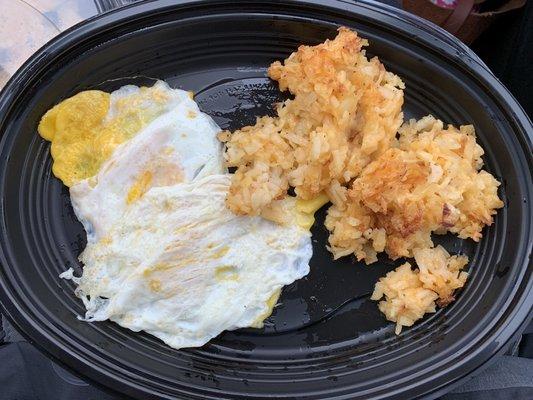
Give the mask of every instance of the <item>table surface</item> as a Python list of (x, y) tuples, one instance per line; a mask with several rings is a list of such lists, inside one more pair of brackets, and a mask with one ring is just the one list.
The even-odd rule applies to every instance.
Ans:
[(89, 17), (97, 14), (99, 10), (99, 4), (92, 0), (0, 0), (0, 50), (0, 88), (6, 83), (9, 78), (28, 57), (53, 37), (77, 23)]

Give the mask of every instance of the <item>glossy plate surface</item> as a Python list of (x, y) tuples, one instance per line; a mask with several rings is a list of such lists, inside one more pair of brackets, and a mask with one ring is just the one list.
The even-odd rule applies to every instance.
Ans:
[[(0, 96), (0, 260), (1, 310), (41, 349), (70, 368), (108, 388), (138, 398), (260, 398), (268, 395), (280, 398), (390, 398), (435, 397), (498, 354), (522, 326), (531, 308), (532, 277), (528, 267), (532, 236), (531, 123), (507, 91), (466, 48), (417, 19), (372, 3), (251, 1), (237, 5), (224, 1), (197, 2), (162, 0), (135, 5), (90, 20), (62, 34), (37, 53), (10, 81)], [(368, 53), (376, 55), (406, 82), (405, 101), (406, 119), (431, 113), (451, 124), (473, 123), (485, 152), (485, 167), (503, 182), (499, 193), (506, 203), (478, 245), (449, 236), (436, 238), (452, 253), (462, 252), (470, 257), (470, 279), (455, 303), (395, 337), (393, 325), (384, 320), (369, 296), (378, 277), (397, 266), (385, 258), (369, 268), (348, 258), (333, 262), (325, 247), (327, 234), (322, 224), (325, 210), (321, 211), (313, 232), (314, 253), (309, 276), (284, 289), (279, 305), (262, 330), (247, 329), (224, 333), (202, 348), (176, 351), (145, 333), (136, 334), (111, 323), (82, 323), (75, 318), (85, 310), (73, 293), (73, 285), (57, 276), (69, 266), (81, 273), (77, 257), (85, 245), (85, 233), (72, 212), (67, 189), (52, 176), (49, 146), (35, 131), (41, 115), (56, 102), (83, 89), (96, 88), (111, 91), (127, 83), (150, 84), (155, 78), (164, 79), (172, 86), (194, 91), (201, 109), (212, 116), (221, 127), (234, 129), (253, 122), (256, 116), (272, 112), (273, 104), (284, 97), (266, 77), (266, 67), (275, 59), (283, 59), (301, 43), (314, 44), (333, 37), (339, 24), (349, 26), (371, 41)]]

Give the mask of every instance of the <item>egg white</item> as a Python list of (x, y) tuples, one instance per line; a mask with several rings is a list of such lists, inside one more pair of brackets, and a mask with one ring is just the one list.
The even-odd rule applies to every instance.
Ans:
[(267, 302), (280, 288), (306, 275), (309, 271), (308, 263), (312, 253), (310, 232), (295, 225), (283, 227), (259, 217), (235, 216), (225, 206), (225, 199), (230, 183), (230, 176), (217, 174), (174, 186), (153, 188), (139, 201), (127, 209), (124, 215), (108, 232), (111, 242), (88, 245), (81, 258), (85, 265), (84, 272), (79, 285), (79, 294), (90, 299), (86, 301), (88, 320), (93, 321), (110, 319), (134, 331), (144, 330), (160, 338), (174, 348), (200, 346), (223, 331), (255, 325), (269, 312)]

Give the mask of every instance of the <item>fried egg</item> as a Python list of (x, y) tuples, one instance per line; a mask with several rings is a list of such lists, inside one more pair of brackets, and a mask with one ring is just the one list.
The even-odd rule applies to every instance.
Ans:
[(312, 254), (310, 232), (296, 225), (281, 226), (260, 217), (236, 216), (226, 208), (225, 201), (231, 178), (226, 174), (215, 174), (173, 186), (153, 188), (127, 209), (124, 215), (109, 231), (106, 239), (87, 246), (80, 259), (85, 265), (83, 275), (79, 282), (78, 293), (84, 300), (88, 311), (86, 317), (90, 321), (112, 320), (134, 331), (143, 330), (161, 339), (174, 348), (201, 346), (223, 331), (252, 326), (259, 327), (270, 313), (282, 287), (309, 273), (309, 260)]
[(159, 116), (171, 110), (191, 95), (186, 91), (170, 89), (166, 83), (159, 81), (150, 88), (128, 85), (110, 94), (97, 90), (83, 91), (61, 102), (46, 113), (41, 120), (38, 129), (40, 135), (45, 139), (51, 141), (51, 154), (54, 161), (52, 169), (55, 176), (62, 180), (65, 185), (69, 187), (96, 174), (104, 161), (110, 157), (118, 145), (127, 141), (140, 132), (142, 128)]
[[(157, 108), (166, 110), (134, 134), (131, 139), (117, 146), (108, 159), (104, 161), (96, 174), (71, 186), (70, 191), (72, 204), (78, 218), (83, 224), (88, 234), (88, 242), (96, 241), (105, 236), (107, 231), (123, 214), (129, 205), (135, 202), (153, 187), (168, 186), (187, 181), (209, 174), (224, 173), (221, 145), (215, 136), (221, 130), (210, 117), (201, 111), (186, 91), (171, 89), (163, 82), (157, 84), (151, 92), (130, 86), (126, 86), (111, 94), (111, 103), (106, 120), (115, 120), (126, 109), (131, 109), (126, 100), (139, 104), (138, 112), (143, 113), (148, 109), (151, 116)], [(163, 107), (156, 102), (161, 96), (170, 102)], [(139, 101), (138, 95), (143, 95), (142, 102)], [(148, 99), (147, 93), (152, 93), (152, 98)]]
[(42, 119), (38, 132), (52, 143), (53, 171), (69, 188), (74, 211), (87, 232), (87, 246), (79, 257), (84, 266), (82, 277), (76, 278), (70, 270), (60, 276), (72, 279), (78, 284), (76, 291), (87, 309), (84, 321), (110, 320), (134, 331), (146, 331), (175, 348), (201, 346), (223, 331), (245, 327), (260, 327), (275, 305), (282, 288), (307, 274), (312, 251), (309, 228), (313, 221), (313, 212), (323, 201), (305, 204), (287, 198), (279, 208), (288, 215), (283, 226), (264, 218), (234, 215), (225, 205), (231, 179), (223, 163), (223, 150), (216, 136), (220, 129), (210, 117), (200, 111), (188, 92), (172, 89), (162, 81), (150, 88), (124, 87), (110, 94), (95, 91), (83, 92), (54, 107)]

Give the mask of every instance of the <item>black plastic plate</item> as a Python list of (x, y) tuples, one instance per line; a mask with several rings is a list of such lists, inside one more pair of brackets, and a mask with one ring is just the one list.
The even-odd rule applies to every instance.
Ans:
[[(271, 396), (279, 398), (348, 398), (353, 399), (435, 397), (498, 354), (522, 326), (531, 308), (532, 277), (528, 266), (532, 233), (531, 122), (506, 90), (468, 49), (414, 17), (373, 3), (249, 1), (235, 5), (228, 1), (179, 2), (164, 0), (138, 4), (90, 20), (66, 32), (38, 52), (11, 80), (0, 96), (0, 260), (1, 310), (43, 351), (79, 373), (108, 388), (136, 398), (257, 398)], [(405, 118), (425, 116), (429, 112), (451, 124), (473, 123), (484, 148), (486, 168), (502, 181), (500, 193), (506, 204), (479, 244), (447, 236), (436, 239), (452, 252), (470, 256), (470, 279), (455, 303), (395, 337), (393, 325), (385, 320), (369, 297), (376, 279), (399, 264), (385, 259), (369, 267), (347, 258), (334, 262), (325, 248), (327, 235), (323, 226), (323, 209), (313, 230), (314, 253), (309, 276), (284, 289), (280, 304), (262, 330), (247, 329), (224, 333), (202, 348), (177, 351), (145, 333), (134, 333), (109, 322), (87, 323), (75, 319), (85, 311), (70, 282), (57, 278), (68, 266), (81, 273), (77, 257), (85, 245), (85, 233), (72, 212), (67, 189), (51, 175), (49, 146), (35, 131), (42, 113), (61, 100), (83, 89), (98, 88), (110, 91), (128, 83), (149, 84), (156, 78), (164, 79), (172, 86), (194, 91), (201, 109), (214, 117), (222, 128), (234, 129), (253, 122), (256, 116), (272, 112), (273, 103), (283, 98), (276, 85), (266, 78), (266, 66), (294, 51), (299, 44), (315, 44), (334, 36), (338, 25), (353, 27), (372, 42), (368, 52), (379, 56), (386, 66), (405, 80)]]

